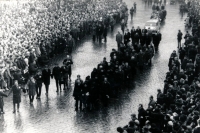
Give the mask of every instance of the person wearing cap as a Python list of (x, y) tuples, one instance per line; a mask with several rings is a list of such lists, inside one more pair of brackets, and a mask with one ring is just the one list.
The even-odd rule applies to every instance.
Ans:
[(42, 79), (45, 86), (46, 91), (46, 95), (48, 95), (50, 82), (51, 72), (52, 71), (48, 68), (47, 64), (44, 69), (42, 71)]

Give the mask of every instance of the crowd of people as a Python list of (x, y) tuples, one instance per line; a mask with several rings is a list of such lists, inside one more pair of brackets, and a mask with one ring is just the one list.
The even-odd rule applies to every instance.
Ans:
[(24, 70), (29, 64), (27, 60), (31, 56), (36, 58), (36, 63), (40, 65), (44, 65), (48, 63), (50, 57), (63, 52), (66, 48), (70, 54), (76, 41), (82, 39), (86, 35), (91, 34), (99, 41), (101, 41), (102, 36), (106, 37), (108, 28), (111, 28), (113, 30), (115, 24), (122, 20), (127, 7), (121, 0), (114, 1), (104, 0), (99, 1), (83, 2), (75, 1), (62, 4), (59, 6), (55, 6), (57, 1), (42, 1), (28, 2), (24, 3), (19, 1), (12, 5), (6, 4), (1, 7), (2, 12), (1, 17), (2, 18), (1, 25), (1, 43), (0, 48), (1, 62), (1, 67), (5, 68), (5, 66), (10, 63), (12, 67), (14, 63), (17, 67)]
[(185, 41), (181, 46), (182, 35), (183, 36), (182, 32), (179, 30), (177, 37), (178, 41), (178, 53), (174, 50), (170, 57), (168, 65), (170, 71), (166, 73), (166, 78), (164, 81), (164, 86), (163, 90), (159, 89), (158, 88), (157, 99), (150, 95), (148, 107), (146, 110), (141, 103), (139, 106), (138, 111), (138, 117), (135, 113), (131, 115), (131, 121), (126, 126), (122, 127), (118, 127), (117, 130), (120, 133), (196, 133), (200, 132), (200, 95), (200, 66), (199, 61), (200, 61), (199, 36), (199, 14), (195, 12), (199, 10), (199, 4), (194, 1), (192, 3), (191, 1), (188, 3), (189, 11), (188, 15), (191, 17), (191, 34), (187, 31), (184, 37)]
[[(1, 112), (4, 113), (3, 108), (3, 96), (5, 96), (2, 91), (7, 90), (13, 91), (13, 104), (21, 102), (20, 92), (15, 90), (21, 89), (29, 94), (30, 102), (32, 104), (36, 91), (38, 100), (40, 97), (42, 84), (44, 84), (46, 89), (47, 96), (50, 83), (50, 77), (55, 78), (57, 89), (57, 91), (61, 90), (62, 83), (67, 90), (67, 81), (71, 79), (71, 64), (74, 64), (68, 55), (61, 69), (56, 63), (52, 71), (45, 65), (48, 65), (50, 58), (65, 51), (70, 55), (75, 44), (86, 35), (92, 35), (94, 40), (101, 42), (103, 36), (106, 42), (107, 31), (110, 29), (113, 30), (116, 23), (120, 22), (123, 20), (128, 9), (126, 4), (120, 0), (98, 0), (76, 1), (72, 1), (61, 3), (59, 3), (64, 1), (41, 1), (35, 0), (37, 1), (16, 1), (5, 3), (1, 6), (1, 20), (0, 51), (0, 87), (1, 93), (0, 102)], [(15, 111), (15, 105), (14, 107), (14, 113)]]
[(140, 29), (140, 27), (134, 28), (133, 26), (130, 32), (125, 25), (121, 24), (122, 33), (118, 32), (116, 36), (116, 40), (118, 49), (112, 49), (112, 52), (110, 54), (110, 61), (107, 61), (105, 56), (98, 66), (94, 68), (90, 75), (85, 78), (85, 82), (78, 74), (75, 83), (73, 95), (76, 102), (75, 106), (75, 110), (81, 109), (80, 110), (87, 109), (91, 110), (95, 108), (98, 108), (99, 104), (106, 106), (108, 105), (110, 99), (118, 97), (118, 92), (127, 84), (131, 81), (138, 71), (141, 71), (147, 67), (151, 65), (151, 61), (154, 54), (158, 49), (160, 42), (162, 38), (162, 34), (158, 31), (153, 32), (149, 29)]

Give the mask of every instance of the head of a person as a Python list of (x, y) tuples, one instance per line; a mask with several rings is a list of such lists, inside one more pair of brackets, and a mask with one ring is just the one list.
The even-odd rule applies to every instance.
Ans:
[(18, 86), (18, 80), (15, 80), (14, 83), (15, 86)]
[(153, 100), (153, 96), (149, 96), (151, 97), (148, 99)]
[(77, 75), (77, 79), (80, 79), (81, 76), (79, 75)]
[(123, 133), (124, 129), (120, 127), (117, 127), (117, 131), (120, 133)]
[(31, 82), (32, 81), (34, 81), (34, 78), (32, 74), (30, 77)]

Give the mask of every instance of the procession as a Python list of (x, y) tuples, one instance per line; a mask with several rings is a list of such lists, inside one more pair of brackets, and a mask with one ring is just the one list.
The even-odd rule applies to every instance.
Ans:
[[(199, 133), (200, 120), (199, 116), (200, 104), (199, 100), (200, 96), (200, 78), (199, 74), (200, 70), (200, 52), (199, 39), (200, 35), (199, 20), (200, 3), (195, 0), (180, 0), (175, 2), (168, 0), (138, 0), (134, 1), (124, 0), (100, 0), (66, 1), (59, 0), (55, 1), (37, 1), (5, 1), (1, 3), (0, 64), (1, 77), (0, 84), (0, 132), (13, 132), (17, 131), (26, 132), (103, 132), (136, 133)], [(55, 129), (54, 120), (61, 124), (59, 130)], [(36, 128), (41, 122), (41, 118), (47, 124), (42, 123), (45, 128), (40, 127)], [(21, 121), (29, 121), (26, 128), (21, 129), (25, 123)], [(13, 119), (18, 122), (14, 125), (10, 123)], [(3, 123), (9, 124), (11, 128), (7, 128)], [(180, 24), (172, 23), (178, 20)], [(70, 126), (66, 128), (64, 124), (69, 124)], [(15, 125), (20, 121), (21, 125)], [(36, 121), (40, 121), (35, 125), (33, 125)], [(63, 123), (64, 119), (69, 122)], [(53, 126), (48, 127), (48, 123)], [(92, 124), (94, 128), (89, 128)], [(108, 119), (116, 119), (111, 121)]]

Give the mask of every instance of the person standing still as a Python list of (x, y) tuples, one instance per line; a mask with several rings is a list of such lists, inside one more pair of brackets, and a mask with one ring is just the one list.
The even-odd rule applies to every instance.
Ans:
[(182, 35), (183, 35), (181, 31), (179, 29), (177, 36), (178, 44), (178, 48), (182, 47), (181, 46)]

